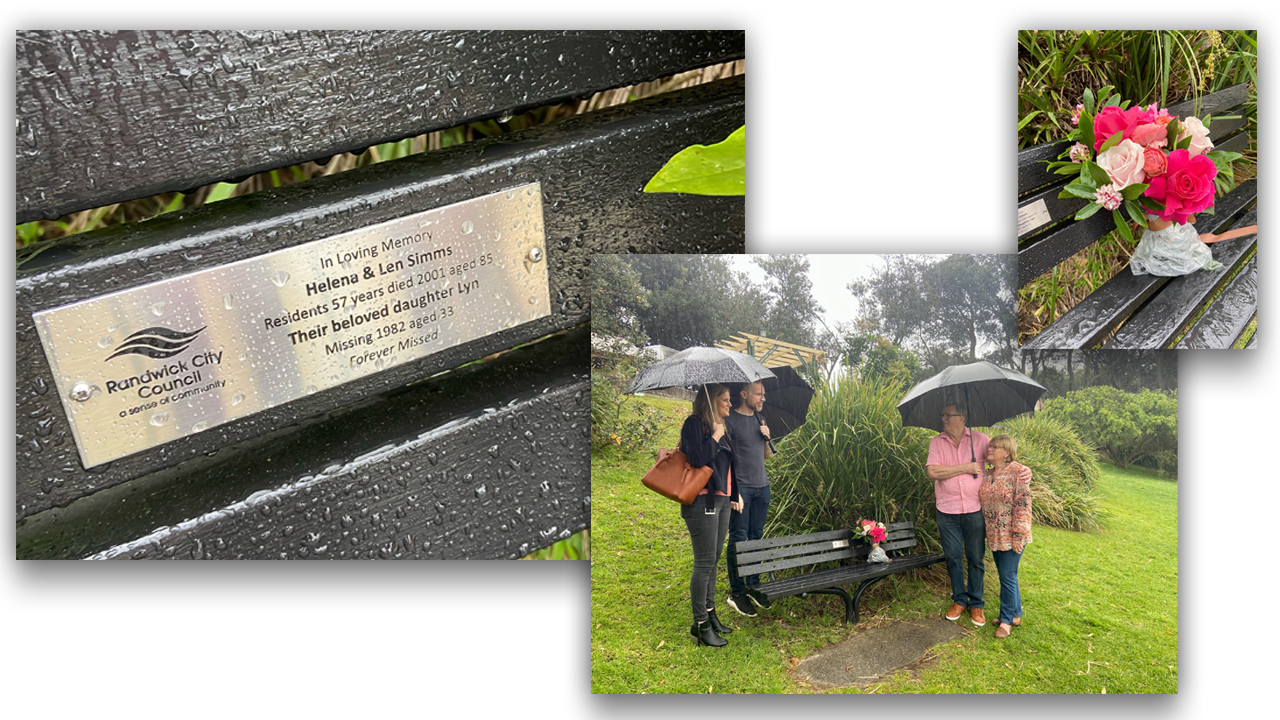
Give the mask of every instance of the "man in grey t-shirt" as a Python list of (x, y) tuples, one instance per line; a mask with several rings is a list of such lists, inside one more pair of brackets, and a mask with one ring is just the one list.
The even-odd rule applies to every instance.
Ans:
[[(741, 510), (731, 511), (728, 538), (728, 559), (730, 568), (736, 567), (735, 542), (762, 538), (770, 496), (764, 462), (772, 453), (769, 428), (760, 414), (765, 400), (765, 391), (761, 382), (746, 385), (739, 393), (741, 401), (725, 420), (733, 451), (732, 477), (736, 493), (740, 496), (742, 504)], [(729, 578), (731, 592), (727, 603), (740, 613), (749, 616), (757, 615), (752, 603), (764, 609), (771, 607), (767, 598), (753, 589), (759, 582), (758, 576), (739, 577), (731, 568)]]

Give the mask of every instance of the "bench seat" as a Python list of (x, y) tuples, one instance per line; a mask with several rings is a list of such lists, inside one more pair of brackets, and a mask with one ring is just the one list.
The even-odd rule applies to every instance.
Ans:
[[(886, 563), (854, 562), (865, 557), (872, 549), (863, 540), (855, 539), (852, 530), (845, 529), (800, 535), (739, 542), (735, 545), (737, 561), (736, 571), (744, 576), (770, 573), (770, 580), (752, 588), (772, 601), (791, 596), (805, 597), (810, 594), (829, 594), (841, 597), (845, 604), (845, 622), (852, 625), (858, 622), (860, 600), (864, 592), (876, 583), (894, 574), (928, 567), (945, 559), (941, 553), (908, 553), (902, 552), (917, 545), (913, 522), (886, 523), (887, 539), (879, 545), (892, 559)], [(774, 575), (778, 572), (827, 563), (841, 563), (835, 567), (819, 569), (779, 578)], [(859, 583), (852, 596), (840, 586)]]

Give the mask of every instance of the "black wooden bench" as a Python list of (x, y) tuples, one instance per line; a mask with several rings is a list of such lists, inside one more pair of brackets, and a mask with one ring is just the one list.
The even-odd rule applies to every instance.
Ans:
[[(785, 597), (827, 594), (839, 596), (845, 603), (845, 623), (858, 623), (860, 599), (868, 588), (893, 574), (927, 567), (944, 560), (942, 553), (904, 553), (918, 544), (912, 522), (886, 523), (887, 539), (879, 545), (892, 559), (887, 563), (853, 562), (865, 558), (872, 547), (848, 529), (738, 542), (735, 546), (737, 565), (729, 569), (743, 577), (768, 573), (771, 579), (754, 587), (771, 602)], [(859, 583), (852, 596), (840, 586)], [(778, 572), (805, 569), (799, 573), (775, 577)]]
[[(744, 77), (736, 76), (539, 126), (160, 216), (156, 219), (50, 240), (19, 252), (17, 275), (17, 556), (24, 558), (513, 558), (589, 527), (589, 259), (594, 252), (743, 252), (744, 198), (642, 193), (645, 182), (680, 148), (720, 141), (744, 123)], [(565, 101), (744, 57), (743, 32), (215, 32), (23, 32), (17, 36), (17, 221), (21, 223), (164, 192), (180, 191)], [(545, 244), (528, 249), (526, 268), (545, 265), (547, 313), (323, 389), (308, 387), (293, 399), (103, 462), (82, 462), (68, 411), (98, 396), (53, 371), (32, 314), (240, 263), (262, 262), (265, 255), (481, 197), (513, 197), (513, 188), (539, 188)], [(102, 336), (103, 357), (131, 342), (86, 320), (86, 341)], [(186, 341), (154, 333), (138, 353), (165, 352)], [(269, 356), (256, 367), (264, 384), (280, 370)], [(202, 352), (221, 352), (204, 329)], [(127, 432), (96, 425), (109, 442)]]
[[(1211, 244), (1212, 255), (1225, 267), (1173, 279), (1133, 275), (1128, 266), (1022, 346), (1026, 349), (1072, 349), (1104, 347), (1109, 349), (1204, 348), (1232, 347), (1256, 314), (1256, 233)], [(1048, 171), (1045, 161), (1054, 160), (1070, 143), (1062, 141), (1019, 151), (1019, 287), (1025, 286), (1116, 228), (1111, 212), (1100, 212), (1076, 222), (1073, 215), (1087, 202), (1079, 198), (1057, 198), (1067, 180)], [(1240, 152), (1248, 147), (1246, 85), (1237, 85), (1201, 98), (1199, 115), (1241, 115), (1239, 120), (1214, 120), (1210, 127), (1215, 149)], [(1257, 182), (1250, 179), (1216, 202), (1214, 215), (1199, 214), (1197, 232), (1223, 233), (1231, 229), (1256, 224)], [(1194, 112), (1192, 101), (1170, 107), (1170, 113), (1181, 116)]]

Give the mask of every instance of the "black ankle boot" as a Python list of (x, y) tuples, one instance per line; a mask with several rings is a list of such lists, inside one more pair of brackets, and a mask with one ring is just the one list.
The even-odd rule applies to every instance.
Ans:
[(719, 635), (723, 636), (733, 633), (732, 629), (722, 624), (719, 620), (714, 609), (708, 610), (709, 618), (709, 622), (713, 630)]
[(714, 647), (721, 647), (727, 645), (727, 641), (718, 635), (711, 626), (710, 621), (700, 623), (694, 623), (691, 627), (691, 634), (697, 641), (699, 645), (706, 645)]

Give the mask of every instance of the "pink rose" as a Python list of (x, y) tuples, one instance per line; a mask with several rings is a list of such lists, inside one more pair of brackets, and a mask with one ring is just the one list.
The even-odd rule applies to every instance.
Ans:
[(1214, 147), (1208, 137), (1209, 131), (1199, 118), (1191, 115), (1182, 120), (1179, 132), (1178, 141), (1188, 137), (1192, 138), (1188, 149), (1192, 157), (1205, 154)]
[(1165, 173), (1167, 167), (1167, 163), (1165, 155), (1163, 151), (1154, 147), (1146, 147), (1143, 152), (1144, 160), (1143, 171), (1149, 179)]
[(1122, 132), (1122, 139), (1129, 139), (1137, 126), (1155, 122), (1156, 115), (1154, 111), (1140, 107), (1133, 107), (1126, 111), (1117, 106), (1106, 106), (1094, 117), (1095, 151), (1099, 150), (1104, 142), (1117, 132)]
[(1137, 126), (1133, 132), (1131, 138), (1134, 142), (1144, 147), (1164, 147), (1167, 143), (1167, 127), (1155, 122)]
[(1191, 156), (1188, 150), (1180, 149), (1168, 154), (1166, 174), (1151, 179), (1149, 187), (1142, 194), (1166, 205), (1163, 211), (1152, 210), (1161, 220), (1185, 224), (1188, 216), (1206, 209), (1214, 204), (1214, 179), (1217, 173), (1217, 166), (1204, 155)]
[(1096, 162), (1108, 175), (1118, 190), (1132, 184), (1145, 182), (1146, 176), (1143, 169), (1145, 163), (1143, 147), (1131, 140), (1127, 139), (1099, 154)]

